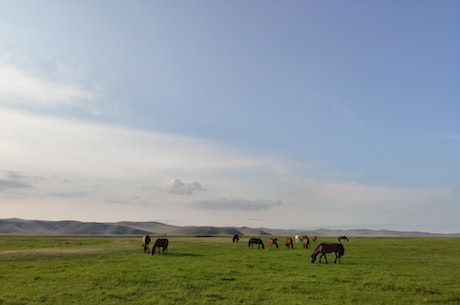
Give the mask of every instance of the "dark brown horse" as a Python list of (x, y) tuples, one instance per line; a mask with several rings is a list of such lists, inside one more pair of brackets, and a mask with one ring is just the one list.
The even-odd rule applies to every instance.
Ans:
[(144, 251), (144, 253), (145, 253), (149, 252), (149, 248), (148, 246), (151, 240), (150, 236), (148, 235), (144, 235), (142, 238), (142, 247)]
[(239, 241), (239, 236), (240, 235), (236, 234), (234, 235), (233, 236), (233, 240), (232, 240), (234, 244), (235, 242), (238, 243)]
[(318, 237), (317, 236), (313, 236), (312, 240), (315, 242), (317, 241)]
[(346, 240), (348, 243), (349, 239), (345, 236), (339, 236), (338, 239), (339, 243), (341, 240)]
[(169, 243), (168, 239), (164, 238), (158, 238), (155, 242), (153, 246), (151, 254), (154, 255), (155, 253), (156, 248), (158, 248), (158, 253), (160, 256), (160, 248), (162, 248), (162, 252), (164, 255), (166, 251), (167, 253), (167, 248)]
[(291, 248), (289, 249), (294, 249), (294, 245), (293, 241), (291, 237), (287, 237), (285, 243), (288, 249)]
[(345, 250), (342, 244), (340, 243), (332, 243), (328, 244), (324, 243), (322, 243), (316, 248), (311, 256), (311, 263), (314, 263), (318, 254), (322, 254), (320, 256), (319, 263), (321, 263), (322, 256), (323, 257), (324, 257), (327, 264), (327, 260), (326, 253), (330, 253), (334, 252), (335, 254), (335, 258), (334, 263), (336, 263), (337, 259), (338, 258), (339, 258), (339, 262), (341, 262), (341, 258), (344, 254)]
[(258, 248), (259, 250), (261, 246), (263, 250), (264, 248), (264, 244), (262, 240), (258, 238), (251, 238), (248, 242), (248, 247), (254, 248), (254, 244), (257, 244), (258, 246)]
[(278, 239), (276, 238), (268, 238), (267, 240), (268, 246), (270, 246), (275, 245), (277, 249), (279, 247), (278, 243)]
[(307, 249), (309, 248), (310, 244), (310, 238), (309, 240), (308, 236), (304, 235), (302, 237), (303, 243), (303, 247)]

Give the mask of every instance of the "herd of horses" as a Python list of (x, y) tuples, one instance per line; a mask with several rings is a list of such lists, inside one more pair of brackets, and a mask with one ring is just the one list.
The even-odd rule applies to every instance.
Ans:
[[(350, 240), (345, 236), (338, 236), (338, 243), (320, 243), (311, 255), (311, 263), (315, 263), (315, 262), (319, 254), (319, 263), (321, 263), (323, 256), (327, 264), (327, 261), (326, 253), (335, 253), (335, 258), (334, 263), (336, 263), (338, 258), (341, 263), (341, 258), (345, 252), (344, 245), (340, 242), (343, 240), (348, 242)], [(167, 238), (163, 237), (161, 238), (157, 238), (151, 251), (151, 255), (155, 254), (157, 247), (159, 256), (162, 250), (163, 256), (167, 251), (169, 242)], [(266, 249), (262, 239), (253, 237), (248, 240), (248, 247), (253, 249), (256, 244), (258, 249)], [(142, 238), (142, 247), (145, 253), (150, 253), (149, 246), (151, 241), (151, 237), (145, 234)], [(305, 235), (301, 236), (295, 236), (295, 240), (298, 242), (302, 239), (303, 247), (307, 250), (310, 246), (310, 239)], [(274, 247), (278, 248), (279, 246), (277, 237), (271, 237), (266, 240), (269, 247)], [(294, 243), (292, 237), (286, 237), (285, 244), (288, 249), (294, 249)], [(232, 241), (234, 243), (239, 243), (240, 235), (234, 234)], [(313, 241), (317, 242), (317, 236), (313, 237)]]
[[(328, 253), (335, 253), (335, 258), (334, 263), (336, 263), (338, 258), (341, 263), (341, 257), (344, 255), (345, 251), (344, 247), (341, 241), (344, 240), (348, 242), (350, 240), (345, 236), (338, 236), (338, 243), (322, 243), (317, 246), (311, 256), (311, 263), (314, 263), (316, 260), (318, 255), (320, 255), (319, 259), (319, 263), (321, 263), (323, 256), (326, 263), (328, 262), (326, 255)], [(255, 244), (258, 245), (258, 249), (263, 248), (261, 249), (265, 249), (263, 241), (259, 238), (250, 238), (248, 242), (248, 247), (253, 248)], [(297, 236), (295, 237), (297, 241), (302, 240), (303, 246), (307, 250), (310, 246), (310, 239), (305, 235), (301, 236)], [(269, 237), (267, 240), (268, 247), (272, 247), (273, 246), (277, 248), (279, 247), (278, 241), (278, 237)], [(294, 243), (292, 237), (286, 237), (285, 244), (288, 249), (294, 249)], [(234, 234), (233, 238), (233, 242), (239, 242), (239, 236)], [(313, 241), (317, 242), (317, 236), (313, 237)]]

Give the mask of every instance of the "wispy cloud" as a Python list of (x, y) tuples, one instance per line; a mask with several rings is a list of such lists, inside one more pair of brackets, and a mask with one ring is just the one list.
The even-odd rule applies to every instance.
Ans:
[(31, 184), (21, 181), (13, 179), (0, 179), (0, 190), (18, 189), (25, 188), (32, 188), (33, 186)]
[(202, 209), (217, 210), (257, 210), (268, 209), (279, 206), (283, 206), (283, 202), (280, 200), (266, 200), (262, 199), (258, 200), (250, 200), (242, 198), (238, 198), (232, 199), (225, 198), (223, 199), (193, 201), (192, 206)]
[(23, 106), (42, 107), (65, 106), (83, 109), (89, 113), (96, 114), (99, 112), (96, 101), (102, 98), (103, 94), (101, 87), (91, 88), (85, 88), (82, 84), (74, 83), (64, 83), (53, 80), (47, 79), (43, 76), (0, 61), (0, 102), (17, 106)]
[(4, 178), (0, 178), (0, 190), (4, 190), (19, 189), (33, 188), (33, 185), (27, 180), (31, 180), (29, 178), (15, 171), (0, 170), (0, 174), (3, 174)]
[(68, 192), (58, 192), (50, 193), (46, 194), (47, 196), (65, 198), (80, 198), (85, 197), (88, 195), (84, 192), (80, 191), (70, 191)]
[[(13, 168), (21, 169), (25, 166), (30, 165), (29, 169), (38, 167), (71, 179), (78, 173), (85, 175), (89, 174), (95, 177), (123, 177), (127, 179), (134, 177), (138, 178), (153, 176), (148, 173), (183, 171), (204, 171), (225, 170), (232, 171), (255, 168), (275, 168), (276, 164), (271, 160), (258, 156), (254, 156), (230, 149), (215, 143), (195, 138), (163, 133), (147, 132), (111, 126), (94, 124), (78, 121), (26, 114), (16, 111), (0, 108), (0, 121), (2, 125), (2, 164), (8, 164)], [(159, 182), (166, 177), (162, 176), (152, 183)], [(69, 176), (64, 172), (74, 173)]]
[(352, 208), (380, 207), (378, 209), (389, 209), (415, 207), (413, 206), (441, 200), (447, 200), (453, 198), (455, 194), (449, 188), (402, 188), (377, 185), (369, 185), (351, 182), (327, 182), (310, 180), (304, 184), (305, 190), (305, 197), (311, 200), (325, 203), (329, 205), (343, 205)]

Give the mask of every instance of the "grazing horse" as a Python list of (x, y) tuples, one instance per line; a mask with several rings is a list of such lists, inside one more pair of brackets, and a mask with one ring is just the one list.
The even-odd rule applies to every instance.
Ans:
[(154, 255), (155, 253), (155, 249), (158, 248), (158, 253), (160, 256), (160, 248), (162, 248), (162, 254), (164, 255), (167, 250), (167, 249), (169, 242), (167, 238), (158, 238), (155, 242), (153, 247), (152, 250), (151, 254)]
[(303, 243), (303, 247), (307, 249), (309, 248), (310, 244), (310, 238), (309, 240), (308, 236), (304, 235), (302, 237)]
[(349, 239), (345, 236), (339, 236), (338, 239), (339, 243), (341, 240), (346, 240), (348, 243)]
[(315, 242), (317, 241), (318, 237), (317, 236), (313, 236), (312, 240)]
[(253, 248), (254, 244), (257, 244), (258, 246), (258, 248), (259, 250), (261, 245), (263, 250), (264, 248), (264, 244), (262, 240), (258, 238), (251, 238), (248, 242), (248, 247), (249, 247)]
[(328, 264), (327, 260), (326, 253), (330, 253), (334, 252), (335, 254), (335, 258), (334, 263), (336, 263), (337, 259), (338, 258), (339, 258), (339, 262), (341, 262), (341, 258), (344, 254), (345, 250), (342, 244), (340, 243), (332, 243), (328, 244), (324, 243), (321, 243), (314, 251), (311, 256), (311, 263), (314, 263), (318, 254), (322, 254), (320, 256), (319, 263), (321, 263), (321, 260), (323, 256)]
[(293, 241), (291, 237), (287, 237), (285, 243), (288, 249), (290, 249), (288, 248), (294, 249), (294, 245)]
[(278, 243), (278, 239), (276, 238), (268, 238), (267, 243), (268, 243), (268, 247), (269, 246), (275, 245), (277, 249), (279, 247)]
[(144, 235), (142, 238), (142, 247), (144, 251), (144, 253), (145, 253), (149, 252), (149, 248), (148, 246), (151, 240), (150, 236), (148, 235)]
[(233, 236), (233, 243), (236, 243), (234, 242), (238, 243), (239, 241), (239, 236), (240, 235), (236, 234), (234, 235)]

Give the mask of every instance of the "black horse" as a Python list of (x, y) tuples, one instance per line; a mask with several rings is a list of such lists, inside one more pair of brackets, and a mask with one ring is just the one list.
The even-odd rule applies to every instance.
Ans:
[(248, 247), (249, 247), (253, 248), (254, 244), (257, 244), (258, 246), (258, 248), (259, 250), (261, 245), (262, 249), (264, 249), (264, 244), (262, 240), (258, 238), (251, 238), (248, 242)]
[(164, 253), (167, 252), (167, 248), (169, 243), (168, 239), (164, 238), (158, 238), (155, 242), (153, 246), (151, 254), (154, 255), (155, 253), (155, 249), (158, 248), (158, 254), (160, 254), (160, 248), (162, 248), (162, 254), (166, 254)]
[(239, 235), (237, 234), (236, 233), (233, 237), (233, 243), (236, 243), (234, 242), (238, 243), (239, 241)]

